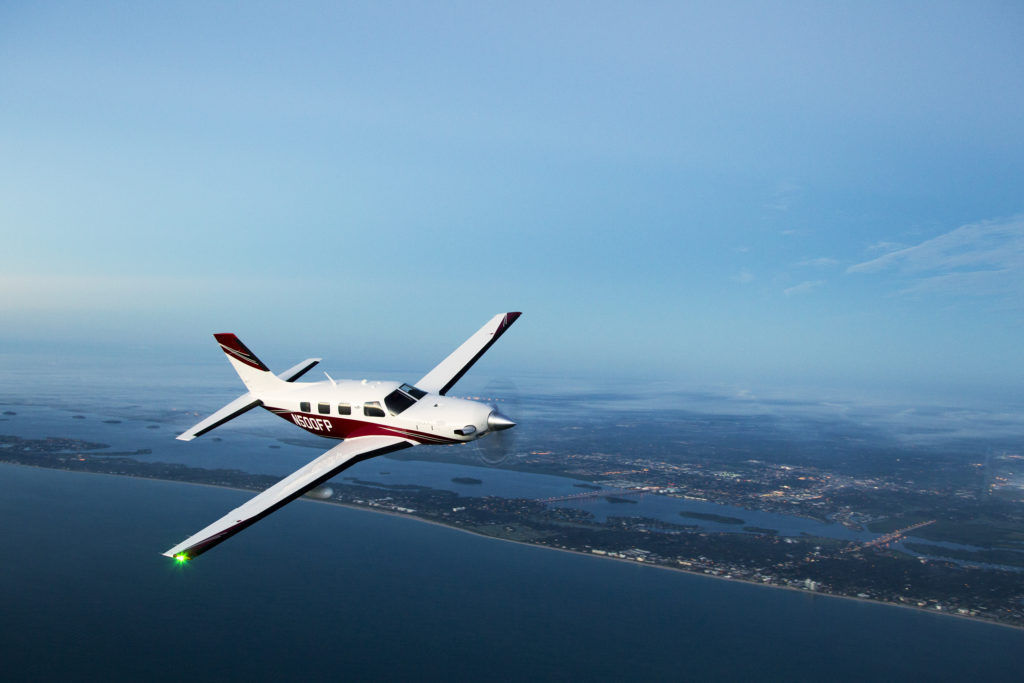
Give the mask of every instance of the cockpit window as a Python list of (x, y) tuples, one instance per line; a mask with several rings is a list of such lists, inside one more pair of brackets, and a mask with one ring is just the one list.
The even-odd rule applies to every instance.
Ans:
[(425, 396), (427, 392), (408, 384), (402, 384), (400, 388), (401, 390), (410, 395), (415, 399), (420, 399)]
[(402, 389), (397, 389), (385, 397), (384, 401), (389, 411), (394, 415), (399, 414), (415, 403), (417, 399), (404, 392)]
[(385, 414), (378, 401), (373, 401), (364, 403), (363, 411), (365, 416), (374, 417), (385, 417)]

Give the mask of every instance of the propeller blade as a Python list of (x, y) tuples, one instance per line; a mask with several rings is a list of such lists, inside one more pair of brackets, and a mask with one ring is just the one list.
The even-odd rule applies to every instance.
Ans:
[(473, 442), (477, 458), (484, 464), (492, 467), (500, 465), (514, 456), (517, 437), (516, 422), (506, 414), (515, 414), (518, 403), (518, 389), (512, 382), (505, 380), (489, 382), (482, 392), (484, 399), (493, 410), (488, 419), (488, 431), (480, 438)]

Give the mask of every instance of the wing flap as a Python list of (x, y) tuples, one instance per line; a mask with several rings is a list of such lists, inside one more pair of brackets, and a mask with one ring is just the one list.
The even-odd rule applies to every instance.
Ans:
[(480, 358), (515, 321), (522, 314), (518, 312), (509, 312), (496, 315), (439, 364), (416, 383), (417, 387), (429, 392), (445, 395), (451, 388)]
[(345, 440), (308, 464), (264, 491), (176, 546), (163, 553), (167, 557), (191, 559), (206, 551), (331, 478), (341, 471), (361, 461), (403, 449), (414, 444), (399, 437), (379, 436), (367, 436)]

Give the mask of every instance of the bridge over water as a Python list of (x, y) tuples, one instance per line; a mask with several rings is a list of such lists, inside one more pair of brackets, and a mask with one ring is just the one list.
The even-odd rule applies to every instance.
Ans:
[(610, 497), (641, 496), (650, 492), (638, 489), (621, 490), (619, 489), (600, 489), (602, 490), (587, 491), (579, 493), (553, 497), (537, 499), (537, 502), (548, 503), (592, 499)]

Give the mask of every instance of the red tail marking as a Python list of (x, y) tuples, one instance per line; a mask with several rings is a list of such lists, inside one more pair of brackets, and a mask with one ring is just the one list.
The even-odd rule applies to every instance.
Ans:
[(216, 339), (221, 346), (225, 353), (248, 366), (261, 371), (270, 371), (233, 333), (219, 333), (214, 335)]

